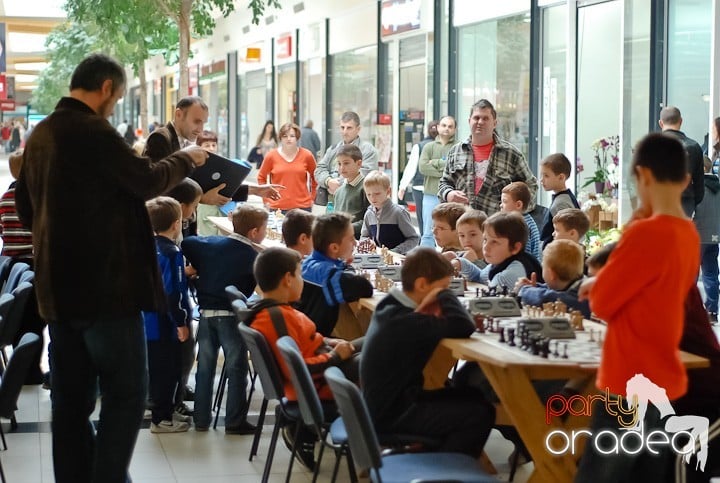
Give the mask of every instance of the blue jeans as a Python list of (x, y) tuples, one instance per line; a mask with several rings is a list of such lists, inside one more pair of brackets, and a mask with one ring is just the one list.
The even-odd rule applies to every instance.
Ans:
[(718, 313), (718, 299), (720, 283), (718, 279), (720, 272), (718, 265), (718, 260), (719, 248), (718, 244), (701, 244), (701, 260), (702, 280), (704, 289), (706, 296), (705, 307), (708, 312)]
[(211, 404), (214, 380), (217, 363), (219, 347), (222, 346), (225, 359), (225, 368), (228, 379), (225, 423), (226, 427), (237, 427), (245, 420), (247, 412), (246, 401), (246, 388), (248, 369), (247, 350), (239, 331), (236, 318), (232, 316), (206, 317), (201, 316), (197, 333), (198, 349), (198, 365), (196, 375), (196, 383), (194, 409), (194, 422), (197, 427), (209, 427), (211, 419)]
[(422, 210), (423, 228), (420, 245), (434, 248), (436, 244), (432, 231), (433, 227), (432, 214), (433, 209), (440, 203), (436, 193), (429, 194), (425, 193), (423, 196)]
[[(137, 316), (122, 318), (101, 318), (88, 325), (78, 321), (53, 322), (49, 324), (51, 342), (50, 361), (52, 384), (52, 431), (55, 482), (82, 483), (126, 483), (128, 469), (144, 412), (148, 379), (144, 322), (139, 312)], [(98, 387), (102, 398), (99, 422), (96, 429), (90, 420), (98, 395)]]

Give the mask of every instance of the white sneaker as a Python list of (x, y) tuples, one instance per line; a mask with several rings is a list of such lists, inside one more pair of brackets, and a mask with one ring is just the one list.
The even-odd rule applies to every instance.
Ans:
[(173, 421), (186, 423), (190, 423), (192, 420), (192, 416), (182, 414), (177, 411), (174, 411), (172, 417)]
[(189, 424), (187, 422), (173, 421), (164, 420), (157, 424), (151, 423), (150, 428), (151, 433), (170, 433), (187, 432), (189, 428)]

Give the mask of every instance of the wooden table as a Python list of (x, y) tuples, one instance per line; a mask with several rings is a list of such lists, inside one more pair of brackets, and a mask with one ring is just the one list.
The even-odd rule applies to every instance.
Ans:
[[(554, 417), (550, 425), (546, 424), (545, 408), (532, 385), (531, 380), (556, 379), (567, 379), (582, 381), (581, 394), (586, 395), (595, 392), (595, 377), (599, 363), (595, 361), (554, 358), (545, 359), (499, 342), (499, 333), (476, 334), (468, 339), (443, 339), (442, 346), (450, 350), (454, 356), (460, 359), (477, 362), (490, 382), (502, 405), (502, 409), (519, 433), (534, 461), (534, 471), (528, 481), (537, 482), (572, 482), (576, 471), (577, 460), (582, 452), (573, 456), (569, 452), (561, 456), (552, 455), (545, 447), (545, 439), (552, 430), (561, 429), (568, 432), (581, 427), (588, 427), (589, 418), (570, 417), (564, 422)], [(682, 359), (688, 369), (710, 366), (708, 359), (683, 352)], [(601, 324), (586, 322), (586, 329), (604, 330)]]

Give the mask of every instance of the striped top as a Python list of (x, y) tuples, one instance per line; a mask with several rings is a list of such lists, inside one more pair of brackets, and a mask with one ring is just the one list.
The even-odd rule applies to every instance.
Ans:
[(7, 191), (0, 198), (0, 235), (3, 241), (3, 245), (1, 254), (15, 258), (32, 258), (33, 247), (32, 244), (32, 235), (30, 230), (23, 226), (18, 217), (15, 204), (15, 186), (16, 182), (13, 182)]

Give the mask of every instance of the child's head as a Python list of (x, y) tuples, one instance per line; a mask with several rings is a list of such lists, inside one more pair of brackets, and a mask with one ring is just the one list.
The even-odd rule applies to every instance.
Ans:
[(18, 179), (22, 165), (23, 161), (23, 152), (19, 150), (10, 154), (8, 161), (9, 161), (9, 166), (11, 175), (14, 179)]
[(457, 220), (464, 214), (467, 209), (465, 205), (454, 202), (448, 202), (437, 205), (432, 212), (432, 217), (433, 225), (432, 232), (438, 246), (442, 248), (459, 248), (460, 244), (456, 229)]
[(202, 195), (202, 189), (196, 181), (190, 178), (185, 178), (173, 188), (166, 193), (166, 194), (179, 202), (182, 210), (182, 216), (184, 220), (191, 218), (196, 209)]
[(271, 247), (258, 254), (254, 263), (254, 276), (260, 290), (264, 293), (276, 292), (272, 295), (282, 298), (281, 302), (294, 302), (300, 299), (303, 288), (303, 281), (301, 271), (301, 256), (297, 251), (283, 247)]
[(156, 234), (165, 236), (173, 240), (177, 239), (181, 233), (182, 225), (182, 216), (180, 204), (173, 198), (166, 196), (160, 196), (146, 201), (146, 207), (153, 230)]
[(549, 288), (556, 290), (563, 290), (572, 282), (583, 276), (584, 258), (584, 252), (581, 246), (571, 240), (562, 239), (555, 240), (548, 244), (543, 251), (542, 270), (542, 275)]
[(586, 262), (588, 269), (588, 275), (592, 276), (596, 276), (600, 270), (600, 269), (604, 267), (608, 260), (611, 253), (616, 246), (616, 242), (612, 242), (605, 245), (588, 258)]
[(351, 216), (342, 212), (333, 212), (319, 216), (316, 220), (312, 232), (312, 238), (314, 249), (333, 259), (348, 259), (353, 253), (356, 242), (353, 229)]
[(662, 190), (664, 198), (672, 197), (674, 202), (677, 197), (677, 204), (680, 205), (680, 197), (689, 180), (687, 155), (683, 146), (676, 138), (660, 133), (652, 133), (647, 135), (638, 142), (634, 151), (632, 165), (632, 172), (636, 175), (638, 197), (642, 205), (652, 210), (652, 198)]
[(531, 200), (531, 193), (528, 186), (523, 182), (517, 181), (509, 184), (502, 189), (500, 206), (500, 210), (504, 212), (515, 212), (524, 213)]
[(559, 192), (566, 189), (566, 182), (571, 174), (571, 164), (567, 157), (562, 153), (554, 153), (543, 159), (540, 164), (540, 182), (543, 188), (547, 191)]
[(493, 265), (498, 265), (507, 259), (521, 252), (524, 248), (527, 242), (529, 230), (525, 221), (519, 213), (515, 212), (497, 212), (489, 217), (483, 225), (483, 257), (486, 262)]
[(467, 250), (473, 249), (480, 256), (482, 252), (483, 236), (483, 224), (487, 218), (485, 212), (473, 209), (467, 209), (465, 213), (458, 218), (456, 225), (457, 234), (461, 247)]
[(216, 153), (218, 145), (218, 139), (217, 134), (211, 131), (204, 130), (201, 134), (197, 137), (196, 144), (204, 149), (209, 152)]
[(553, 233), (553, 240), (559, 240), (564, 239), (573, 241), (579, 243), (583, 239), (590, 227), (590, 220), (584, 211), (574, 208), (568, 208), (558, 211), (552, 220), (554, 230)]
[(364, 179), (363, 186), (367, 199), (372, 206), (379, 209), (387, 200), (391, 196), (390, 179), (385, 173), (378, 171), (371, 171)]
[(261, 243), (264, 239), (266, 234), (268, 217), (268, 213), (265, 209), (247, 204), (243, 204), (237, 206), (232, 213), (232, 220), (234, 233), (244, 236), (256, 243)]
[(355, 144), (344, 144), (336, 151), (336, 158), (338, 173), (344, 178), (349, 181), (351, 181), (357, 177), (360, 171), (362, 164), (362, 152)]
[(401, 278), (403, 291), (416, 294), (422, 296), (434, 288), (438, 287), (447, 288), (454, 271), (450, 262), (432, 248), (426, 247), (418, 247), (408, 252), (401, 269)]
[(311, 213), (301, 209), (293, 209), (286, 212), (282, 225), (282, 234), (284, 243), (287, 247), (297, 251), (302, 255), (307, 255), (311, 254), (313, 249), (312, 232), (314, 217)]

